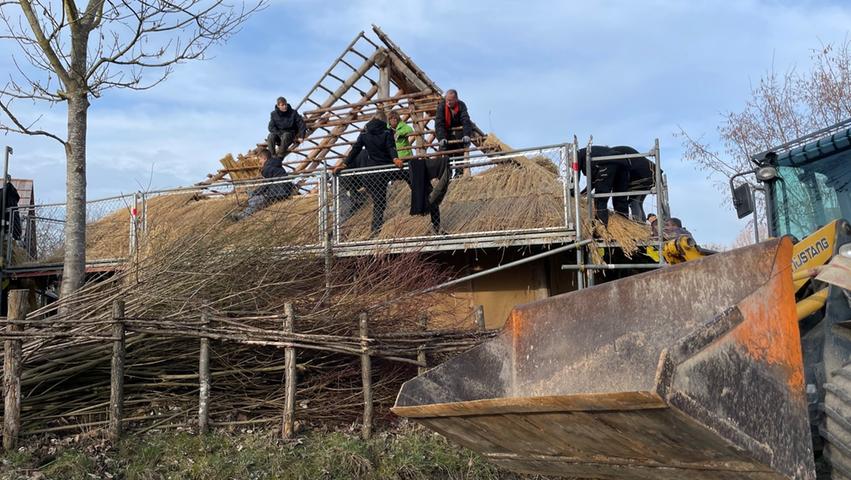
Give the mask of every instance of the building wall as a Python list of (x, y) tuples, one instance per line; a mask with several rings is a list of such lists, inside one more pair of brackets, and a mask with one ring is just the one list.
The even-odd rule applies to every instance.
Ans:
[[(501, 328), (511, 311), (517, 305), (546, 298), (550, 296), (575, 290), (575, 272), (561, 270), (562, 263), (573, 263), (576, 259), (568, 254), (562, 254), (544, 258), (540, 260), (490, 274), (459, 285), (445, 295), (438, 306), (430, 307), (432, 329), (446, 326), (475, 328), (474, 309), (479, 305), (483, 306), (486, 328)], [(457, 276), (467, 275), (492, 268), (537, 253), (536, 251), (519, 251), (493, 250), (450, 255), (442, 260), (457, 271)]]

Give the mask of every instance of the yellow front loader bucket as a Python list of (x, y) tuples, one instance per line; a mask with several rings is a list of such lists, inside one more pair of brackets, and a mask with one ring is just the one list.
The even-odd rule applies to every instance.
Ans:
[(800, 343), (791, 273), (791, 241), (780, 239), (516, 307), (499, 336), (403, 384), (393, 412), (417, 421), (506, 468), (521, 472), (592, 478), (641, 479), (815, 479)]

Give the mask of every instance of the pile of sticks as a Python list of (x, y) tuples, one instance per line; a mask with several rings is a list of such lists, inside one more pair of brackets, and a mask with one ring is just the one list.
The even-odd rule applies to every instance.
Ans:
[[(118, 428), (141, 430), (172, 427), (263, 425), (279, 425), (290, 414), (283, 433), (291, 435), (303, 426), (321, 423), (373, 423), (366, 413), (374, 410), (376, 421), (391, 418), (388, 411), (401, 383), (425, 367), (494, 335), (474, 328), (473, 314), (465, 324), (442, 325), (440, 330), (424, 329), (430, 315), (440, 315), (440, 294), (416, 294), (454, 274), (419, 254), (336, 259), (330, 267), (323, 258), (267, 246), (286, 244), (286, 239), (274, 242), (248, 234), (239, 239), (221, 238), (222, 230), (213, 225), (193, 233), (157, 242), (154, 236), (131, 268), (85, 286), (74, 295), (17, 319), (7, 317), (3, 334), (6, 344), (20, 344), (21, 428), (23, 435), (101, 430), (115, 417), (115, 385), (118, 378), (123, 383)], [(115, 372), (118, 343), (122, 352), (121, 371)], [(206, 412), (200, 415), (199, 404), (206, 404)]]

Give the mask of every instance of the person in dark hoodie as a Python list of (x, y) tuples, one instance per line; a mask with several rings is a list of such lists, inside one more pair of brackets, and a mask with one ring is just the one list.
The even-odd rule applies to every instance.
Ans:
[[(628, 191), (632, 192), (647, 191), (651, 190), (655, 184), (655, 163), (644, 156), (626, 160), (629, 165), (629, 179)], [(627, 197), (631, 216), (634, 220), (644, 223), (646, 220), (643, 204), (647, 194), (638, 194)], [(621, 155), (640, 153), (635, 149), (628, 146), (616, 146), (611, 149)]]
[[(366, 124), (363, 132), (359, 135), (348, 156), (332, 168), (332, 173), (336, 174), (341, 170), (350, 166), (365, 167), (383, 167), (392, 166), (399, 161), (393, 133), (388, 127), (386, 120), (377, 115)], [(371, 229), (372, 236), (377, 235), (383, 226), (388, 183), (399, 176), (395, 172), (389, 171), (347, 176), (345, 184), (341, 189), (353, 191), (362, 187), (367, 191), (373, 202), (373, 211)], [(366, 158), (361, 155), (363, 150), (367, 152)]]
[[(617, 151), (606, 146), (592, 146), (591, 157), (591, 189), (594, 194), (603, 194), (629, 191), (630, 169), (627, 160), (614, 160), (594, 161), (592, 158), (619, 155)], [(608, 208), (609, 197), (596, 197), (594, 201), (595, 215), (604, 225), (608, 226), (609, 215)], [(611, 197), (615, 212), (628, 218), (629, 212), (629, 203), (627, 195)], [(587, 173), (586, 166), (587, 148), (583, 148), (578, 151), (578, 161), (580, 170), (583, 174)]]
[(4, 202), (5, 207), (7, 210), (3, 215), (3, 223), (5, 224), (9, 219), (9, 211), (11, 211), (11, 225), (12, 238), (15, 240), (20, 240), (22, 233), (22, 227), (20, 215), (17, 208), (20, 200), (20, 196), (16, 188), (11, 181), (11, 177), (7, 175), (5, 179), (5, 184), (2, 188), (2, 193), (5, 197)]
[(296, 110), (289, 106), (284, 96), (277, 99), (275, 109), (271, 112), (268, 127), (269, 134), (267, 138), (267, 146), (273, 157), (284, 157), (293, 143), (301, 143), (304, 139), (306, 132), (306, 126), (302, 117)]
[[(248, 199), (246, 207), (240, 212), (233, 214), (232, 218), (237, 221), (242, 220), (262, 209), (276, 202), (289, 198), (295, 192), (295, 186), (290, 182), (282, 182), (284, 183), (267, 184), (261, 185), (252, 191)], [(283, 166), (282, 157), (273, 157), (268, 150), (260, 150), (259, 155), (263, 163), (261, 170), (261, 174), (264, 179), (282, 178), (289, 174)]]

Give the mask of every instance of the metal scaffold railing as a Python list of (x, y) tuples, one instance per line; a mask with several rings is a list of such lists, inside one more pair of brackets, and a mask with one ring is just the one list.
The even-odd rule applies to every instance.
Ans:
[[(334, 175), (327, 168), (266, 180), (236, 181), (136, 193), (87, 202), (87, 262), (91, 265), (118, 265), (130, 259), (154, 239), (168, 240), (185, 232), (211, 231), (224, 241), (254, 236), (261, 240), (265, 236), (285, 254), (289, 252), (313, 252), (328, 257), (383, 253), (446, 250), (567, 243), (573, 240), (578, 223), (570, 195), (571, 170), (565, 162), (574, 146), (569, 143), (506, 152), (470, 154), (451, 159), (448, 169), (446, 193), (440, 205), (440, 225), (435, 229), (430, 215), (410, 215), (411, 194), (409, 169), (394, 166), (346, 169)], [(65, 204), (58, 203), (12, 208), (22, 219), (23, 235), (5, 234), (7, 270), (28, 270), (61, 267), (64, 251)], [(264, 196), (261, 208), (245, 213), (256, 197)]]
[[(581, 201), (586, 202), (586, 217), (589, 228), (587, 233), (593, 237), (599, 221), (597, 220), (599, 203), (594, 200), (622, 197), (633, 199), (643, 203), (645, 197), (654, 196), (657, 209), (653, 245), (659, 257), (655, 262), (601, 263), (587, 263), (588, 252), (581, 248), (576, 248), (576, 265), (562, 265), (563, 270), (576, 270), (578, 289), (593, 285), (595, 272), (603, 270), (638, 269), (652, 269), (664, 266), (664, 259), (662, 255), (664, 244), (664, 225), (669, 216), (666, 181), (661, 165), (659, 139), (655, 139), (653, 146), (646, 152), (628, 153), (593, 157), (593, 136), (586, 145), (584, 168), (586, 191), (584, 201), (578, 193), (573, 195), (574, 202), (573, 206), (576, 218), (581, 218)], [(630, 189), (626, 191), (598, 192), (594, 189), (596, 168), (593, 162), (620, 162), (629, 167), (630, 163), (640, 159), (652, 159), (652, 185), (648, 188)], [(573, 192), (579, 192), (580, 180), (579, 143), (576, 137), (569, 151), (571, 162)], [(598, 248), (606, 243), (594, 242), (584, 248)], [(582, 241), (582, 228), (576, 228), (577, 242)], [(642, 221), (645, 219), (633, 219)]]

